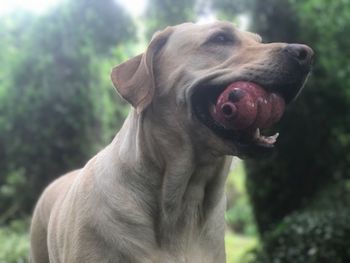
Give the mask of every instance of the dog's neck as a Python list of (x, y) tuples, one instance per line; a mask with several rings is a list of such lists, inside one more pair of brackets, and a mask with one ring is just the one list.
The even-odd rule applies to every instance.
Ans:
[(213, 210), (220, 209), (214, 213), (223, 217), (225, 207), (224, 186), (230, 162), (226, 157), (215, 157), (207, 153), (206, 149), (199, 149), (194, 145), (187, 133), (174, 132), (173, 127), (132, 112), (128, 117), (123, 127), (114, 141), (115, 149), (124, 169), (128, 169), (128, 178), (123, 181), (133, 185), (141, 185), (144, 191), (140, 193), (141, 202), (145, 202), (145, 209), (152, 210), (146, 212), (153, 217), (156, 236), (160, 245), (165, 245), (176, 236), (186, 236), (184, 239), (191, 240), (187, 235), (200, 236), (203, 229), (207, 229)]

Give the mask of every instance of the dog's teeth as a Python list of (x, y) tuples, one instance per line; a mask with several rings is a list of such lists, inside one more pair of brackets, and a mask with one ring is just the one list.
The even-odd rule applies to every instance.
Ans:
[(262, 143), (266, 145), (271, 145), (271, 146), (276, 142), (279, 135), (279, 133), (274, 134), (276, 135), (270, 136), (264, 136), (260, 134), (260, 130), (258, 129), (257, 128), (254, 134), (254, 138), (257, 142)]
[(270, 136), (271, 137), (275, 140), (279, 137), (279, 133), (274, 134), (276, 135)]
[(271, 144), (275, 143), (279, 135), (279, 133), (276, 133), (275, 135), (263, 138), (267, 141), (265, 142), (267, 142)]
[(258, 128), (257, 128), (254, 134), (254, 138), (257, 139), (259, 139), (261, 137), (260, 133), (260, 129)]

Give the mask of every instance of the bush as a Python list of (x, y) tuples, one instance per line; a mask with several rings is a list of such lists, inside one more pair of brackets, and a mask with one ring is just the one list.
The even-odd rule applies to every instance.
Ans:
[(252, 210), (247, 193), (245, 187), (245, 179), (246, 177), (244, 167), (242, 161), (235, 160), (233, 169), (230, 173), (226, 185), (227, 209), (225, 217), (228, 227), (236, 233), (241, 235), (256, 236), (256, 229)]
[(269, 41), (301, 42), (310, 45), (314, 50), (316, 55), (313, 73), (300, 96), (287, 110), (285, 115), (277, 127), (281, 135), (276, 146), (279, 154), (268, 160), (254, 161), (249, 162), (248, 179), (249, 193), (252, 200), (260, 231), (264, 232), (287, 215), (299, 209), (312, 199), (315, 194), (335, 178), (349, 178), (349, 161), (350, 143), (349, 134), (350, 124), (348, 110), (350, 102), (349, 86), (350, 72), (347, 66), (350, 53), (348, 47), (350, 39), (349, 35), (342, 33), (350, 30), (350, 8), (349, 1), (334, 1), (330, 4), (325, 0), (294, 1), (290, 0), (267, 0), (267, 2), (256, 1), (257, 20), (254, 20), (256, 29)]
[[(48, 183), (64, 172), (80, 167), (105, 144), (109, 143), (125, 116), (125, 104), (118, 100), (109, 78), (110, 70), (122, 57), (120, 43), (133, 38), (135, 34), (135, 27), (130, 17), (124, 13), (114, 0), (95, 1), (76, 0), (65, 1), (46, 14), (31, 19), (31, 23), (12, 16), (9, 24), (5, 18), (0, 18), (0, 28), (6, 37), (7, 42), (0, 41), (0, 48), (3, 44), (7, 51), (14, 49), (16, 52), (4, 52), (9, 56), (1, 55), (7, 59), (0, 61), (0, 114), (0, 215), (0, 222), (28, 214), (41, 191)], [(17, 24), (16, 31), (11, 29), (12, 24)], [(6, 73), (5, 77), (1, 78)]]
[(306, 212), (289, 216), (282, 221), (278, 228), (266, 237), (264, 247), (271, 260), (268, 262), (277, 263), (323, 263), (321, 262), (343, 263), (350, 262), (350, 251), (349, 247), (350, 237), (350, 229), (349, 220), (350, 212), (342, 211), (332, 211)]
[(345, 263), (350, 262), (350, 251), (349, 247), (350, 239), (350, 226), (349, 221), (350, 215), (350, 211), (346, 209), (350, 204), (350, 186), (349, 181), (344, 181), (330, 186), (319, 193), (309, 205), (302, 210), (294, 213), (285, 217), (273, 230), (265, 232), (263, 239), (263, 246), (260, 250), (255, 252), (255, 259), (250, 262), (257, 263), (326, 263), (330, 262), (335, 263)]
[(28, 220), (17, 220), (12, 222), (6, 227), (0, 227), (0, 263), (23, 263), (28, 262), (29, 246), (28, 235), (27, 231), (28, 227)]

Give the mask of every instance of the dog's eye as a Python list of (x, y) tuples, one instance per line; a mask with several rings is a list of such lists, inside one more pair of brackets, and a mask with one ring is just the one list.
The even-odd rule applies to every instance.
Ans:
[(214, 35), (210, 37), (208, 41), (209, 43), (225, 45), (226, 44), (232, 44), (234, 41), (234, 39), (232, 35), (229, 35), (225, 33), (220, 33), (214, 34)]

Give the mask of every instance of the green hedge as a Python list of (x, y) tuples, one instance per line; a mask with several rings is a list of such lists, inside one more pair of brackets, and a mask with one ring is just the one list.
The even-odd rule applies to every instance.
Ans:
[(29, 239), (28, 232), (28, 220), (16, 220), (11, 222), (8, 226), (4, 227), (0, 227), (0, 263), (23, 263), (28, 262), (29, 246), (28, 237)]
[(331, 211), (311, 212), (306, 212), (289, 216), (282, 221), (275, 231), (267, 235), (264, 243), (264, 247), (269, 259), (268, 262), (273, 263), (323, 263), (345, 263), (350, 262), (350, 225), (349, 223), (350, 213), (345, 210), (341, 211)]
[(309, 205), (301, 210), (285, 217), (274, 229), (266, 232), (263, 236), (263, 246), (260, 250), (255, 252), (255, 259), (250, 262), (259, 263), (346, 263), (350, 262), (350, 226), (349, 222), (350, 216), (350, 211), (347, 209), (350, 204), (350, 183), (347, 179), (336, 183), (324, 189), (317, 194)]
[(127, 106), (119, 99), (112, 85), (109, 75), (112, 67), (130, 54), (121, 44), (135, 38), (136, 28), (130, 16), (113, 0), (90, 1), (80, 0), (62, 2), (46, 13), (40, 16), (9, 15), (0, 17), (0, 26), (1, 36), (0, 45), (3, 49), (0, 59), (0, 223), (26, 215), (31, 212), (34, 203), (44, 187), (58, 176), (70, 170), (80, 167), (105, 145), (109, 143), (124, 119)]

